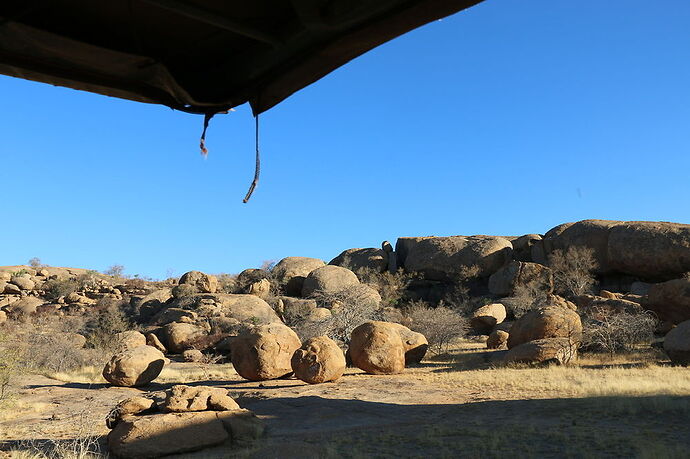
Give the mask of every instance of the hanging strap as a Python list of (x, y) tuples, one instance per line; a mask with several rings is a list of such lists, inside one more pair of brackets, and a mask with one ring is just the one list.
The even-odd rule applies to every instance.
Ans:
[(242, 203), (247, 203), (251, 197), (258, 183), (260, 175), (260, 160), (259, 137), (259, 116), (258, 113), (255, 117), (255, 171), (254, 178), (244, 199)]
[(206, 113), (204, 116), (203, 128), (202, 133), (200, 139), (200, 149), (201, 155), (205, 157), (208, 155), (208, 151), (205, 145), (205, 141), (206, 133), (209, 123), (211, 119), (214, 115), (213, 113)]

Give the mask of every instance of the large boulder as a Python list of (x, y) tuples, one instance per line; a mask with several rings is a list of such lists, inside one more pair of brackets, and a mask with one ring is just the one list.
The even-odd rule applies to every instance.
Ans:
[(596, 272), (601, 273), (611, 272), (611, 268), (609, 263), (608, 252), (609, 235), (610, 229), (620, 222), (604, 220), (586, 220), (577, 222), (561, 224), (547, 232), (544, 236), (543, 240), (544, 252), (547, 257), (555, 250), (567, 251), (569, 247), (583, 247), (592, 249), (594, 258), (597, 264)]
[(297, 297), (301, 295), (303, 287), (303, 282), (310, 272), (325, 265), (323, 261), (319, 259), (306, 257), (286, 257), (278, 262), (271, 271), (272, 274), (282, 287), (286, 295)]
[(181, 353), (185, 350), (192, 348), (197, 340), (206, 335), (205, 331), (197, 325), (186, 323), (179, 323), (175, 322), (166, 325), (163, 329), (164, 344), (167, 350), (172, 353), (177, 354)]
[(649, 279), (667, 280), (679, 277), (690, 270), (690, 225), (686, 224), (663, 222), (622, 222), (611, 229), (609, 238), (608, 253), (611, 268), (617, 271)]
[(303, 297), (308, 297), (316, 292), (333, 293), (354, 285), (358, 285), (359, 281), (356, 275), (349, 269), (338, 266), (331, 265), (327, 265), (316, 269), (309, 273), (303, 283), (302, 294)]
[[(600, 274), (616, 272), (651, 280), (667, 280), (679, 277), (684, 273), (690, 271), (690, 225), (665, 222), (628, 222), (601, 220), (585, 220), (577, 222), (559, 225), (546, 233), (541, 245), (545, 258), (555, 250), (567, 250), (570, 246), (585, 247), (592, 249), (598, 265), (596, 272)], [(544, 262), (536, 257), (533, 249), (534, 261)]]
[(416, 332), (401, 324), (391, 322), (390, 325), (397, 329), (403, 342), (405, 354), (405, 365), (420, 363), (426, 354), (428, 347), (428, 341), (422, 333)]
[(257, 326), (246, 330), (233, 340), (231, 347), (231, 359), (237, 373), (245, 379), (257, 381), (280, 378), (292, 373), (291, 360), (294, 353), (301, 345), (300, 339), (294, 331), (285, 325), (275, 323), (266, 325)]
[(224, 317), (237, 320), (239, 322), (248, 322), (254, 324), (258, 324), (280, 322), (280, 318), (266, 301), (254, 295), (246, 294), (228, 294), (219, 293), (215, 294), (206, 294), (192, 295), (175, 301), (172, 305), (183, 309), (203, 312), (208, 315)]
[(511, 240), (511, 243), (513, 247), (513, 259), (518, 261), (529, 262), (535, 261), (532, 258), (532, 247), (539, 243), (542, 239), (542, 236), (538, 234), (527, 234)]
[(11, 303), (3, 309), (12, 315), (26, 315), (35, 313), (38, 307), (46, 302), (39, 298), (32, 296), (27, 296)]
[(179, 280), (179, 284), (186, 284), (194, 286), (198, 292), (205, 293), (215, 293), (218, 288), (218, 281), (216, 277), (212, 275), (209, 275), (199, 271), (191, 271), (182, 275)]
[(108, 449), (117, 458), (153, 458), (199, 450), (217, 445), (226, 444), (230, 441), (234, 444), (243, 445), (261, 435), (263, 431), (262, 424), (251, 411), (239, 409), (240, 410), (222, 411), (179, 412), (133, 416), (124, 416), (114, 427), (108, 436)]
[(346, 250), (330, 261), (329, 265), (335, 265), (347, 268), (355, 272), (360, 269), (371, 269), (378, 272), (383, 272), (387, 270), (388, 266), (388, 253), (382, 249), (374, 248), (353, 248)]
[(120, 332), (115, 334), (115, 340), (117, 344), (120, 349), (132, 349), (141, 346), (146, 345), (146, 339), (145, 335), (135, 330), (127, 330), (129, 331)]
[(31, 276), (27, 274), (19, 275), (11, 278), (10, 283), (11, 283), (17, 286), (22, 290), (33, 290), (36, 284), (31, 278)]
[(507, 349), (507, 343), (509, 335), (509, 332), (499, 329), (494, 329), (488, 337), (486, 344), (488, 349)]
[(567, 364), (577, 356), (577, 347), (572, 341), (567, 338), (549, 338), (530, 341), (511, 348), (505, 355), (504, 359), (505, 363), (547, 364), (548, 363)]
[(496, 325), (501, 323), (506, 319), (507, 315), (506, 307), (500, 303), (493, 303), (481, 307), (474, 312), (470, 320), (470, 324), (475, 332), (484, 334), (490, 332)]
[(102, 373), (104, 378), (113, 385), (129, 387), (146, 385), (155, 379), (159, 375), (163, 368), (165, 363), (165, 357), (160, 351), (150, 346), (144, 345), (131, 349), (127, 349), (114, 355), (105, 366)]
[(352, 331), (349, 349), (349, 355), (354, 365), (366, 372), (372, 374), (394, 374), (401, 373), (405, 367), (405, 346), (397, 326), (388, 322), (371, 321), (360, 325)]
[(291, 367), (297, 378), (310, 384), (321, 383), (338, 380), (343, 374), (346, 367), (346, 360), (343, 352), (337, 344), (331, 339), (325, 336), (318, 336), (305, 341), (300, 348), (295, 351), (291, 359)]
[(656, 313), (660, 320), (667, 321), (677, 324), (690, 319), (690, 277), (686, 277), (681, 279), (676, 279), (653, 285), (649, 288), (647, 300), (645, 303), (646, 308)]
[(679, 324), (667, 333), (664, 340), (664, 350), (669, 357), (674, 363), (682, 365), (690, 365), (690, 319)]
[(549, 268), (540, 264), (528, 262), (513, 261), (490, 276), (488, 285), (491, 293), (500, 296), (513, 296), (521, 288), (526, 288), (530, 290), (539, 291), (548, 294), (552, 293), (554, 288), (552, 271)]
[(558, 306), (547, 306), (529, 311), (514, 322), (510, 330), (508, 341), (508, 348), (510, 349), (524, 343), (531, 341), (548, 338), (566, 338), (575, 343), (580, 343), (582, 335), (582, 325), (580, 317), (578, 313), (569, 308)]
[(510, 261), (512, 254), (512, 246), (509, 240), (501, 237), (491, 236), (453, 236), (445, 237), (416, 238), (408, 241), (405, 245), (406, 254), (404, 258), (404, 267), (407, 271), (421, 273), (427, 280), (450, 281), (457, 280), (457, 276), (461, 273), (463, 269), (476, 267), (478, 277), (488, 277)]

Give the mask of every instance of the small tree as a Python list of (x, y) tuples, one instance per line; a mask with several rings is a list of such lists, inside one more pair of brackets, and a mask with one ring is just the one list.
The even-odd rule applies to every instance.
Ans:
[(335, 292), (316, 291), (313, 295), (318, 304), (329, 306), (331, 310), (331, 317), (319, 322), (305, 323), (302, 329), (303, 338), (319, 335), (326, 335), (335, 340), (345, 344), (349, 343), (352, 330), (363, 323), (372, 320), (380, 320), (384, 318), (377, 299), (372, 293), (371, 289), (364, 285), (359, 284), (350, 286)]
[(370, 268), (361, 268), (356, 271), (357, 276), (361, 282), (368, 285), (377, 290), (382, 299), (382, 306), (386, 306), (395, 307), (399, 305), (403, 298), (406, 290), (412, 279), (412, 275), (405, 272), (401, 269), (394, 273), (387, 271), (383, 272)]
[(591, 292), (596, 281), (592, 273), (597, 268), (597, 264), (594, 254), (594, 250), (587, 247), (571, 246), (565, 252), (562, 250), (556, 250), (549, 256), (549, 265), (553, 272), (555, 291), (570, 298)]
[(124, 269), (125, 269), (123, 265), (115, 264), (111, 266), (104, 272), (104, 274), (117, 278), (121, 278), (123, 277)]
[(455, 340), (465, 335), (469, 329), (469, 324), (467, 320), (457, 312), (444, 306), (439, 306), (435, 308), (431, 308), (425, 302), (417, 301), (409, 304), (403, 311), (410, 322), (406, 323), (411, 330), (421, 333), (426, 337), (429, 344), (429, 349), (436, 354), (447, 352), (450, 345)]
[(42, 262), (41, 262), (40, 258), (36, 257), (32, 257), (28, 262), (31, 267), (35, 268), (39, 268), (43, 266)]

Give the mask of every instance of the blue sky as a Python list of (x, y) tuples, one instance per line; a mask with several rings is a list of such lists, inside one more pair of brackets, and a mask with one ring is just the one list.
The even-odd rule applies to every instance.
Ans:
[(488, 0), (474, 8), (426, 26), (375, 49), (296, 94), (261, 117), (262, 179), (249, 205), (241, 202), (253, 174), (253, 120), (247, 107), (213, 119), (206, 139), (210, 154), (205, 161), (197, 150), (202, 118), (168, 109), (0, 76), (3, 109), (0, 113), (0, 179), (5, 197), (0, 214), (1, 265), (20, 264), (35, 256), (48, 264), (102, 270), (115, 263), (125, 265), (127, 273), (159, 277), (195, 269), (211, 272), (237, 272), (266, 260), (298, 255), (330, 259), (346, 248), (375, 246), (401, 236), (429, 235), (542, 233), (562, 222), (590, 218), (690, 222), (690, 40), (690, 2), (683, 0), (646, 1), (636, 0)]

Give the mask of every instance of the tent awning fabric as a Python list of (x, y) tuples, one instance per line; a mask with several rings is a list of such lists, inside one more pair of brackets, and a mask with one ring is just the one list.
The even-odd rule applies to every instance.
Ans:
[[(480, 0), (191, 0), (3, 0), (0, 4), (0, 73), (12, 76), (141, 102), (161, 104), (186, 112), (213, 114), (250, 101), (254, 114), (261, 113), (356, 57), (385, 42), (420, 26), (477, 4)], [(438, 45), (452, 47), (452, 42)]]

